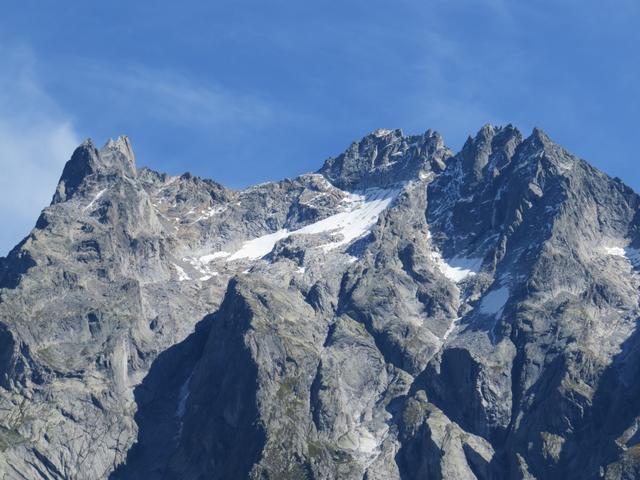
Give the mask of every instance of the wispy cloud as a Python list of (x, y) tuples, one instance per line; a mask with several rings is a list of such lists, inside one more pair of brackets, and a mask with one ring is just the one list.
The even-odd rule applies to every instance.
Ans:
[(0, 71), (0, 164), (2, 168), (0, 179), (0, 224), (0, 255), (4, 255), (30, 231), (42, 208), (48, 204), (64, 164), (79, 141), (69, 116), (64, 114), (42, 88), (37, 75), (37, 62), (32, 52), (27, 47), (19, 46), (11, 49), (0, 47), (0, 57), (3, 67)]
[[(0, 60), (3, 66), (0, 76), (0, 164), (4, 173), (0, 177), (0, 222), (4, 227), (0, 232), (0, 255), (4, 255), (31, 230), (42, 208), (48, 204), (64, 164), (81, 139), (71, 117), (44, 89), (37, 56), (28, 46), (0, 47)], [(127, 118), (129, 112), (133, 112), (137, 122), (205, 129), (210, 130), (223, 126), (230, 134), (271, 124), (276, 117), (281, 120), (286, 110), (249, 92), (239, 92), (211, 82), (200, 82), (196, 79), (173, 71), (157, 69), (139, 65), (117, 66), (87, 62), (76, 72), (83, 80), (76, 87), (87, 89), (85, 98), (96, 99), (99, 113), (110, 117)], [(113, 120), (110, 125), (119, 123)]]
[(195, 76), (188, 76), (172, 70), (166, 70), (139, 65), (118, 66), (94, 64), (83, 69), (82, 75), (86, 77), (86, 85), (112, 109), (123, 110), (134, 107), (144, 109), (137, 113), (169, 124), (173, 123), (188, 126), (202, 126), (209, 127), (217, 125), (258, 125), (270, 123), (275, 116), (284, 113), (275, 104), (249, 92), (240, 92), (234, 89), (227, 88), (210, 80), (199, 82)]

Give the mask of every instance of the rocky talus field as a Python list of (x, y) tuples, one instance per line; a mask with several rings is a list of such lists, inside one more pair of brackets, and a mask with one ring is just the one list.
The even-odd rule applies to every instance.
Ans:
[(640, 260), (640, 197), (618, 179), (611, 178), (565, 150), (537, 128), (527, 138), (515, 128), (486, 125), (455, 154), (434, 131), (406, 137), (400, 130), (375, 130), (312, 173), (237, 191), (189, 174), (174, 177), (137, 166), (129, 139), (120, 136), (99, 149), (89, 140), (79, 146), (65, 166), (50, 205), (43, 210), (30, 234), (0, 261), (0, 479), (150, 479), (361, 480), (414, 479), (640, 479)]

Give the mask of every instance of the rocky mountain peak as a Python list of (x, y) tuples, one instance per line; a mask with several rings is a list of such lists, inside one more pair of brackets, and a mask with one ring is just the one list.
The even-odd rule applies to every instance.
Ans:
[(538, 171), (537, 175), (541, 175), (544, 171), (546, 176), (561, 178), (566, 178), (574, 173), (577, 166), (581, 168), (586, 168), (587, 164), (568, 151), (552, 139), (542, 130), (538, 128), (534, 128), (531, 134), (525, 139), (521, 143), (513, 156), (513, 161), (515, 162), (514, 169), (524, 171)]
[(104, 163), (117, 170), (120, 169), (129, 176), (136, 176), (135, 156), (129, 140), (127, 136), (122, 135), (114, 139), (109, 139), (100, 151), (100, 156)]
[(74, 151), (70, 159), (65, 165), (55, 193), (53, 199), (52, 203), (56, 203), (64, 201), (70, 198), (74, 194), (85, 178), (97, 172), (100, 159), (100, 154), (94, 145), (91, 139), (87, 139)]
[(85, 140), (73, 153), (70, 160), (66, 163), (53, 198), (52, 203), (57, 203), (68, 200), (77, 192), (89, 177), (99, 181), (115, 177), (124, 177), (135, 178), (137, 174), (135, 163), (135, 156), (127, 136), (121, 136), (115, 139), (110, 139), (99, 151), (91, 139)]
[(511, 125), (497, 127), (487, 124), (478, 132), (474, 138), (469, 137), (460, 154), (462, 158), (462, 166), (464, 173), (470, 177), (472, 184), (496, 176), (500, 170), (509, 162), (518, 146), (522, 141), (522, 135), (519, 130)]
[(551, 139), (543, 130), (538, 127), (534, 127), (531, 134), (531, 138), (534, 139), (542, 144), (550, 144), (554, 143)]
[(432, 170), (442, 171), (445, 166), (444, 162), (451, 154), (439, 133), (429, 130), (421, 135), (405, 136), (400, 129), (378, 129), (354, 143), (343, 153), (337, 157), (328, 159), (318, 172), (325, 176), (332, 183), (340, 188), (355, 190), (373, 187), (383, 187), (418, 178)]
[(375, 130), (366, 136), (365, 138), (371, 137), (378, 138), (387, 138), (391, 137), (394, 138), (398, 138), (402, 137), (402, 129), (387, 129), (381, 128)]
[(313, 478), (319, 480), (450, 478), (465, 480), (595, 479), (626, 480), (640, 478), (640, 334), (636, 326), (640, 317), (640, 196), (572, 155), (537, 128), (526, 138), (514, 127), (485, 125), (454, 156), (436, 131), (407, 136), (399, 129), (377, 129), (326, 162), (318, 172), (236, 191), (188, 174), (173, 176), (135, 167), (134, 153), (126, 136), (110, 140), (101, 150), (86, 140), (66, 164), (52, 205), (44, 209), (35, 230), (0, 263), (0, 478), (9, 479)]

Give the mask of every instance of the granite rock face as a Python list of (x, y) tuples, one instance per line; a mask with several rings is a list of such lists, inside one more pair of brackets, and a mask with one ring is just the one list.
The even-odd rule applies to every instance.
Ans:
[(485, 126), (454, 155), (436, 132), (405, 137), (400, 130), (377, 130), (326, 162), (318, 172), (237, 191), (188, 174), (176, 177), (138, 168), (127, 137), (111, 140), (99, 150), (88, 140), (77, 149), (65, 167), (50, 206), (44, 209), (31, 234), (0, 261), (0, 478), (9, 479), (482, 479), (632, 479), (640, 477), (640, 339), (635, 328), (640, 314), (640, 196), (569, 153), (537, 129), (526, 139), (516, 128)]

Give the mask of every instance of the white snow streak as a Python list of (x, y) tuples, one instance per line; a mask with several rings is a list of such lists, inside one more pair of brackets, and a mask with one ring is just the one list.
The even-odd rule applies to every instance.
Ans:
[(231, 261), (244, 258), (253, 259), (258, 259), (268, 254), (273, 248), (276, 242), (291, 235), (286, 229), (281, 229), (276, 232), (245, 242), (240, 250), (228, 257), (227, 261)]
[(198, 258), (198, 262), (201, 264), (207, 264), (218, 258), (223, 258), (227, 257), (231, 255), (229, 252), (221, 251), (205, 255)]
[(607, 254), (615, 256), (626, 257), (625, 250), (624, 248), (620, 247), (605, 247), (605, 250)]
[(354, 240), (367, 234), (376, 222), (380, 213), (386, 209), (399, 192), (399, 189), (371, 189), (359, 194), (349, 194), (344, 201), (347, 205), (346, 210), (291, 232), (285, 229), (245, 242), (239, 250), (227, 258), (227, 261), (242, 259), (258, 259), (271, 252), (277, 241), (293, 235), (318, 234), (328, 232), (337, 239), (320, 247), (326, 252), (350, 243)]
[(88, 210), (94, 205), (97, 200), (101, 198), (101, 197), (107, 190), (107, 188), (104, 188), (96, 194), (89, 204), (85, 207), (84, 206), (83, 212), (87, 211)]
[(346, 201), (349, 205), (349, 209), (292, 232), (296, 234), (316, 234), (326, 232), (333, 232), (339, 234), (342, 238), (322, 246), (323, 250), (327, 251), (332, 250), (342, 245), (349, 244), (354, 240), (363, 236), (369, 232), (371, 228), (377, 221), (379, 214), (386, 209), (399, 192), (398, 189), (391, 190), (373, 189), (368, 191), (363, 195), (351, 194)]
[(450, 259), (446, 259), (437, 251), (431, 251), (431, 257), (442, 274), (454, 282), (458, 283), (469, 277), (476, 275), (479, 271), (482, 263), (482, 258), (469, 258), (457, 256)]
[(444, 334), (442, 340), (443, 344), (451, 334), (456, 329), (459, 324), (461, 319), (460, 317), (455, 317), (457, 318), (453, 319), (450, 325), (447, 330)]
[(215, 276), (217, 276), (220, 274), (217, 272), (212, 272), (212, 273), (201, 276), (198, 280), (201, 281), (206, 281)]
[(190, 280), (190, 278), (186, 273), (183, 268), (175, 264), (173, 264), (173, 266), (176, 270), (178, 274), (178, 281), (181, 281), (179, 282)]
[(191, 375), (190, 375), (183, 384), (180, 389), (178, 403), (176, 410), (176, 417), (182, 418), (186, 411), (186, 404), (188, 399), (190, 395), (189, 383), (191, 379)]
[(604, 249), (608, 255), (621, 257), (627, 260), (632, 266), (636, 267), (640, 267), (640, 250), (630, 247), (609, 247), (605, 246)]

